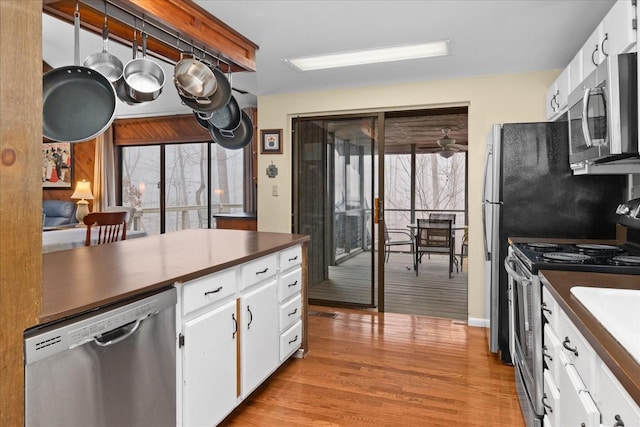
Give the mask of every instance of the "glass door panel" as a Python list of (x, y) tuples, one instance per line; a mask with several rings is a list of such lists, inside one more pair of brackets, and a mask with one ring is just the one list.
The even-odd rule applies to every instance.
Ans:
[(296, 232), (312, 235), (309, 250), (309, 298), (316, 303), (336, 303), (371, 307), (375, 306), (375, 258), (377, 251), (374, 245), (373, 200), (377, 193), (376, 173), (377, 167), (374, 156), (375, 144), (370, 132), (378, 125), (375, 117), (359, 117), (344, 118), (296, 119), (294, 125), (296, 130), (295, 135), (297, 181), (296, 190), (297, 213), (294, 226)]
[(133, 229), (146, 231), (148, 235), (159, 234), (161, 229), (160, 210), (160, 146), (134, 146), (122, 148), (122, 205), (136, 208)]

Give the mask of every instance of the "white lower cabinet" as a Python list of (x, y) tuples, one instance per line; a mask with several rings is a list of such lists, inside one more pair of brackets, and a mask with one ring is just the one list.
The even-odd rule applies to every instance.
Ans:
[(543, 290), (543, 308), (554, 308), (554, 322), (548, 317), (549, 322), (544, 327), (544, 352), (545, 356), (544, 391), (544, 400), (545, 414), (543, 421), (545, 426), (559, 426), (596, 427), (605, 426), (619, 427), (640, 426), (640, 406), (636, 404), (613, 374), (551, 295), (545, 286)]
[(301, 346), (303, 329), (302, 276), (302, 248), (298, 245), (243, 264), (181, 284), (176, 320), (177, 324), (179, 352), (176, 369), (178, 392), (176, 425), (188, 427), (217, 425), (245, 398), (263, 382), (290, 356)]
[(196, 426), (215, 425), (233, 410), (238, 403), (236, 374), (237, 342), (236, 301), (232, 300), (224, 305), (185, 323), (182, 330), (185, 341), (182, 355), (183, 363), (183, 381), (182, 388), (183, 426)]
[(241, 361), (242, 395), (244, 399), (275, 370), (279, 363), (279, 352), (278, 345), (279, 329), (278, 325), (279, 309), (277, 293), (277, 282), (275, 280), (263, 285), (241, 297), (241, 319), (242, 329), (240, 333), (241, 337)]

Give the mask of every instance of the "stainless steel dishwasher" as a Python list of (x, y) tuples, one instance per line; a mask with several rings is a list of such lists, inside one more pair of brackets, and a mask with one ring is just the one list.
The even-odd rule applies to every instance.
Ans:
[(39, 326), (25, 332), (25, 425), (54, 427), (93, 426), (101, 427), (150, 426), (176, 426), (176, 336), (175, 319), (176, 289), (172, 288), (145, 297), (96, 310), (58, 323)]

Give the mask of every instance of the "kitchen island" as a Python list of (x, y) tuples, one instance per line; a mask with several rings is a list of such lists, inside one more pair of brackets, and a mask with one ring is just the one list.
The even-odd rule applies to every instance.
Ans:
[(176, 425), (216, 425), (247, 397), (291, 356), (305, 357), (307, 353), (307, 236), (301, 235), (234, 230), (199, 229), (188, 230), (107, 244), (43, 254), (43, 296), (40, 324), (46, 326), (60, 324), (60, 320), (75, 320), (79, 314), (92, 314), (154, 295), (159, 291), (174, 286), (175, 330), (167, 335), (171, 352), (175, 351), (175, 372), (163, 370), (157, 380), (176, 382)]

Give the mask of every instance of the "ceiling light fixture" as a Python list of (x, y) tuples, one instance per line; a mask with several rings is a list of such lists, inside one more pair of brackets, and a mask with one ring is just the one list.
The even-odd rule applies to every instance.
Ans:
[(445, 56), (449, 54), (449, 40), (411, 45), (344, 52), (311, 56), (289, 59), (283, 61), (300, 71), (307, 71), (367, 64), (390, 62), (439, 56)]

